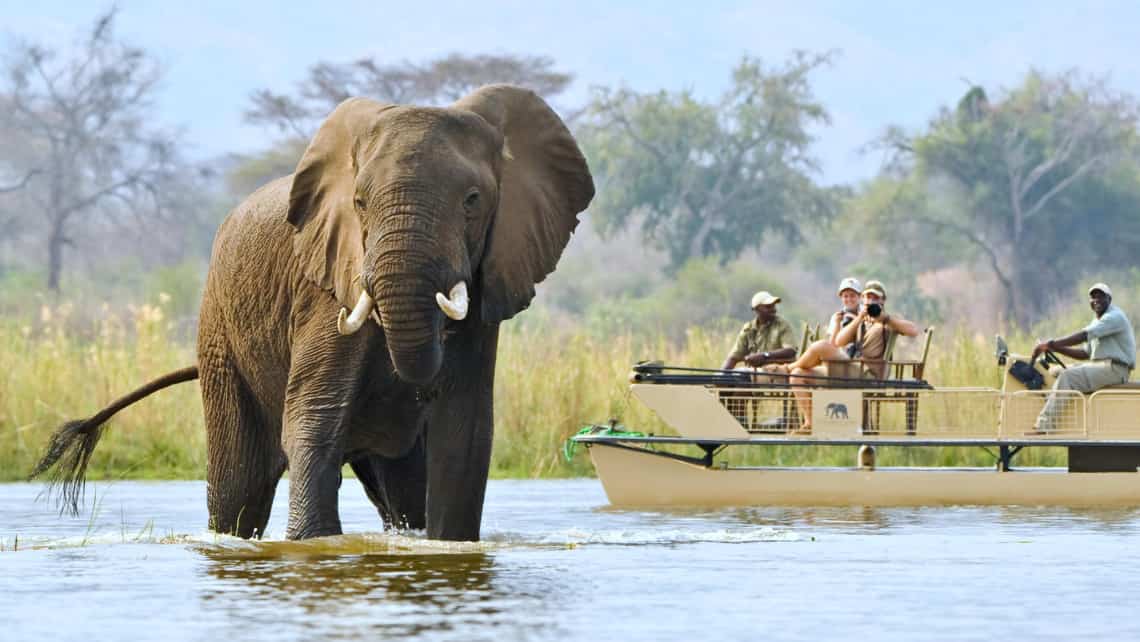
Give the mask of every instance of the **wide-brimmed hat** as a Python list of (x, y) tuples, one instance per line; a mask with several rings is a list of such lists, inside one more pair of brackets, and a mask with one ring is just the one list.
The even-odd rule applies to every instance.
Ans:
[(1102, 282), (1099, 282), (1094, 284), (1089, 288), (1088, 293), (1090, 295), (1095, 291), (1099, 290), (1109, 297), (1112, 297), (1112, 292), (1108, 285)]
[(766, 291), (759, 291), (752, 296), (751, 301), (751, 307), (754, 308), (761, 305), (768, 305), (778, 303), (781, 301), (780, 297), (774, 295)]
[(844, 290), (851, 289), (857, 294), (861, 294), (862, 288), (859, 281), (853, 277), (847, 277), (842, 280), (839, 285), (837, 291), (837, 295), (841, 295)]

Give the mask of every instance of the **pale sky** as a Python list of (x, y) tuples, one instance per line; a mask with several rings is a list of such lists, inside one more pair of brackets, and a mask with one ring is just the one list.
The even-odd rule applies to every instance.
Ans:
[[(1014, 2), (1010, 1), (900, 2), (736, 2), (713, 0), (673, 2), (580, 0), (554, 3), (524, 0), (386, 2), (338, 0), (304, 3), (260, 0), (171, 2), (120, 0), (118, 34), (156, 54), (167, 70), (160, 102), (163, 123), (185, 127), (192, 157), (204, 158), (226, 153), (255, 151), (271, 142), (274, 132), (244, 124), (241, 117), (253, 88), (288, 91), (312, 63), (374, 57), (382, 61), (423, 61), (453, 52), (547, 55), (577, 80), (557, 101), (568, 106), (584, 103), (591, 85), (625, 85), (640, 91), (687, 88), (704, 97), (714, 97), (728, 84), (731, 67), (746, 53), (779, 64), (795, 49), (841, 51), (834, 65), (813, 76), (817, 95), (830, 110), (834, 123), (818, 132), (817, 150), (825, 183), (848, 182), (870, 177), (878, 168), (879, 158), (862, 156), (856, 150), (890, 124), (919, 128), (941, 105), (955, 102), (967, 88), (966, 79), (991, 91), (1016, 84), (1030, 66), (1054, 72), (1073, 67), (1109, 76), (1115, 88), (1140, 96), (1140, 68), (1135, 27), (1140, 23), (1140, 2)], [(30, 38), (45, 44), (69, 43), (108, 3), (5, 0), (0, 38)]]

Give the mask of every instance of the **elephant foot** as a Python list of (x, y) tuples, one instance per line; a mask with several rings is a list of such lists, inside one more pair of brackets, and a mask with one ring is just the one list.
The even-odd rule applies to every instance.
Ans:
[(334, 523), (329, 523), (314, 521), (295, 525), (291, 519), (286, 531), (286, 539), (293, 540), (300, 540), (339, 535), (343, 533), (341, 525), (338, 521)]

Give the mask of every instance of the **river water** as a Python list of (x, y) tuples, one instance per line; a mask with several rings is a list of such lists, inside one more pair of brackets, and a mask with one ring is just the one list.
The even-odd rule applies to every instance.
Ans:
[(864, 509), (743, 508), (710, 510), (638, 511), (611, 509), (597, 480), (490, 482), (480, 544), (430, 542), (417, 533), (385, 534), (358, 484), (348, 479), (340, 492), (344, 536), (307, 542), (284, 542), (287, 484), (280, 486), (267, 541), (247, 542), (206, 532), (205, 482), (114, 482), (89, 485), (85, 515), (62, 519), (46, 504), (36, 502), (38, 484), (0, 484), (0, 640), (267, 640), (411, 638), (446, 640), (855, 640), (1139, 639), (1140, 511), (999, 507)]

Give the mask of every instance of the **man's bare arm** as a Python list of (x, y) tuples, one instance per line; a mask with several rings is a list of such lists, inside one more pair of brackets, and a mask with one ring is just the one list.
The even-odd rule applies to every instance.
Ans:
[(1047, 350), (1057, 352), (1074, 359), (1083, 360), (1087, 360), (1090, 355), (1085, 349), (1076, 347), (1086, 342), (1088, 337), (1086, 331), (1082, 330), (1062, 338), (1046, 340), (1037, 344), (1032, 355), (1034, 359)]
[(794, 360), (796, 356), (796, 349), (791, 347), (787, 347), (767, 352), (767, 358), (764, 357), (764, 352), (758, 352), (747, 355), (744, 359), (745, 363), (752, 366), (758, 366), (773, 362)]
[(855, 319), (840, 330), (832, 341), (832, 344), (838, 347), (846, 345), (854, 341), (857, 334), (858, 327), (867, 316), (865, 311), (861, 311)]
[(898, 333), (908, 337), (916, 337), (919, 333), (918, 327), (915, 323), (900, 317), (888, 316), (884, 325), (890, 329)]

